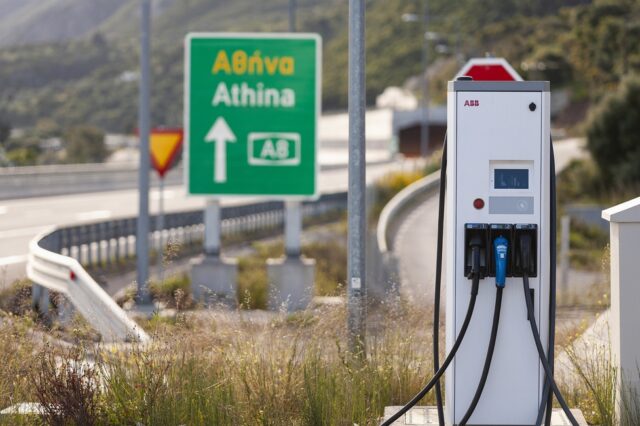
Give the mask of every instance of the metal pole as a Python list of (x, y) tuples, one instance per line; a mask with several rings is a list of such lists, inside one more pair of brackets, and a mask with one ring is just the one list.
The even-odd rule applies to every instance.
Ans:
[(366, 350), (365, 343), (366, 300), (365, 267), (365, 230), (366, 221), (365, 198), (365, 110), (366, 106), (365, 91), (365, 0), (349, 0), (349, 90), (348, 95), (349, 117), (349, 155), (348, 196), (348, 316), (349, 346), (352, 353), (364, 355)]
[[(300, 257), (301, 253), (302, 210), (300, 201), (299, 201), (290, 201), (285, 203), (285, 255), (288, 257)], [(289, 32), (296, 32), (296, 0), (289, 0)]]
[(291, 32), (295, 32), (296, 30), (296, 0), (289, 0), (289, 31)]
[(149, 256), (149, 177), (150, 161), (149, 144), (150, 122), (150, 59), (150, 23), (151, 5), (150, 0), (141, 0), (141, 34), (139, 109), (140, 160), (139, 175), (139, 208), (137, 224), (136, 241), (137, 263), (137, 304), (149, 304), (151, 300), (148, 290)]
[(159, 206), (156, 227), (159, 233), (158, 263), (158, 282), (163, 282), (163, 262), (164, 242), (163, 238), (164, 224), (164, 178), (160, 175), (159, 182)]
[(422, 111), (420, 149), (420, 156), (425, 158), (428, 154), (429, 140), (429, 99), (428, 76), (428, 55), (429, 41), (427, 35), (429, 17), (428, 6), (428, 0), (425, 0), (424, 13), (424, 28), (423, 41), (422, 64), (422, 71), (423, 75), (421, 80), (422, 84)]
[(299, 257), (301, 254), (301, 241), (302, 219), (302, 214), (301, 203), (298, 201), (287, 201), (285, 204), (286, 209), (285, 224), (285, 253), (287, 257)]
[(208, 199), (206, 204), (204, 220), (205, 230), (205, 236), (204, 247), (206, 256), (217, 257), (220, 255), (221, 238), (221, 219), (220, 202), (216, 199)]

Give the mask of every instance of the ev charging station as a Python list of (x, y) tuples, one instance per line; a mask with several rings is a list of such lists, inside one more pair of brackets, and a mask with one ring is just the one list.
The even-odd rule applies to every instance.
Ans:
[[(448, 85), (447, 124), (440, 175), (440, 195), (438, 211), (438, 233), (434, 290), (433, 335), (433, 376), (410, 401), (385, 418), (382, 426), (392, 426), (420, 402), (425, 395), (435, 388), (437, 414), (427, 424), (440, 426), (491, 425), (517, 426), (534, 425), (585, 424), (583, 417), (580, 424), (565, 400), (553, 378), (556, 295), (556, 217), (555, 164), (550, 134), (550, 87), (547, 81), (523, 81), (512, 68), (507, 67), (509, 81), (488, 81), (507, 61), (471, 59), (463, 70), (472, 70), (481, 80), (474, 81), (472, 76), (460, 75)], [(444, 256), (446, 282), (446, 359), (439, 361), (439, 310)], [(554, 395), (563, 412), (552, 414), (552, 400)], [(444, 402), (441, 393), (440, 382), (443, 377), (446, 384)], [(406, 417), (403, 424), (417, 424)]]
[[(446, 254), (446, 337), (448, 353), (458, 336), (470, 298), (472, 268), (479, 274), (477, 299), (467, 334), (446, 373), (445, 416), (447, 426), (460, 424), (473, 398), (482, 373), (489, 344), (496, 299), (496, 276), (505, 275), (501, 309), (490, 370), (483, 391), (467, 424), (480, 425), (530, 425), (535, 424), (540, 405), (545, 404), (543, 393), (545, 376), (531, 331), (522, 285), (523, 272), (528, 275), (534, 310), (541, 341), (547, 346), (549, 314), (549, 272), (550, 172), (550, 95), (548, 82), (520, 81), (479, 81), (458, 80), (449, 82), (448, 95), (447, 185), (445, 246)], [(518, 246), (524, 234), (531, 244), (531, 260), (527, 266), (522, 264)]]

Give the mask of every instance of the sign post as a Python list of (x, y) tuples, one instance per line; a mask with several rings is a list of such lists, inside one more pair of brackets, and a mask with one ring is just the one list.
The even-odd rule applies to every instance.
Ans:
[[(185, 115), (186, 155), (185, 180), (189, 194), (208, 196), (217, 200), (230, 196), (255, 196), (284, 199), (290, 208), (298, 206), (286, 215), (300, 214), (300, 200), (317, 197), (317, 123), (320, 111), (321, 40), (316, 34), (220, 33), (196, 33), (187, 35), (185, 58)], [(273, 262), (269, 265), (270, 281), (277, 287), (270, 305), (277, 306), (283, 297), (288, 301), (287, 309), (298, 309), (310, 301), (314, 273), (308, 274), (309, 264), (300, 258), (299, 242), (288, 245), (287, 251), (305, 272), (297, 276), (288, 262)], [(209, 271), (193, 284), (211, 289), (214, 272)], [(300, 220), (294, 220), (286, 227), (290, 231)], [(299, 231), (288, 236), (288, 241), (299, 237)], [(300, 295), (301, 279), (305, 290)], [(213, 226), (220, 227), (219, 219)]]
[[(293, 200), (285, 203), (285, 256), (290, 257), (300, 257), (301, 253), (302, 212), (301, 201)], [(293, 34), (296, 30), (296, 18), (295, 14), (296, 8), (296, 0), (289, 0), (289, 31)]]
[(359, 355), (366, 355), (365, 337), (366, 325), (365, 243), (366, 221), (365, 188), (366, 183), (365, 117), (366, 105), (365, 78), (365, 0), (349, 0), (349, 91), (348, 95), (349, 115), (348, 226), (348, 317), (349, 347), (352, 353)]
[(148, 288), (149, 258), (149, 244), (148, 240), (149, 230), (149, 145), (150, 119), (150, 48), (151, 0), (141, 0), (141, 36), (140, 41), (141, 45), (140, 68), (139, 117), (139, 126), (140, 140), (139, 145), (140, 155), (139, 178), (139, 208), (137, 221), (136, 240), (137, 286), (136, 302), (140, 305), (149, 305), (151, 300)]
[(182, 144), (183, 138), (183, 134), (182, 129), (153, 129), (150, 135), (149, 146), (152, 164), (159, 176), (159, 205), (158, 214), (156, 220), (156, 229), (158, 233), (158, 281), (163, 282), (163, 255), (164, 243), (163, 239), (164, 223), (164, 177), (174, 163), (175, 158)]

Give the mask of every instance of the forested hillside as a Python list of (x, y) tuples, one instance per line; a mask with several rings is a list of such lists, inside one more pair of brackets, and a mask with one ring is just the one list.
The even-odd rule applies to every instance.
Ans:
[[(457, 68), (455, 52), (470, 57), (489, 53), (505, 57), (527, 78), (551, 79), (553, 87), (570, 87), (575, 102), (589, 102), (616, 85), (623, 75), (640, 69), (640, 3), (632, 0), (598, 0), (593, 3), (573, 0), (543, 0), (536, 2), (521, 0), (431, 0), (429, 30), (438, 33), (438, 39), (430, 43), (430, 63), (434, 63), (432, 85), (434, 99), (443, 99), (444, 84)], [(109, 16), (93, 19), (93, 25), (71, 38), (59, 38), (52, 42), (12, 46), (0, 49), (0, 119), (14, 127), (31, 126), (46, 117), (62, 126), (90, 124), (115, 132), (131, 131), (136, 123), (138, 49), (137, 44), (137, 0), (115, 0), (110, 4), (121, 3), (115, 10), (95, 11)], [(157, 125), (177, 125), (181, 124), (182, 98), (183, 36), (189, 31), (286, 31), (288, 0), (157, 0), (153, 31), (153, 122)], [(367, 5), (367, 101), (371, 105), (379, 93), (388, 85), (401, 85), (410, 77), (420, 72), (420, 55), (424, 26), (420, 23), (403, 22), (403, 13), (422, 13), (421, 0), (368, 0)], [(321, 33), (324, 41), (323, 106), (325, 110), (346, 108), (347, 80), (348, 11), (346, 0), (298, 0), (298, 31)], [(43, 3), (76, 3), (84, 0), (60, 0), (41, 2), (24, 1), (34, 7)], [(18, 4), (18, 0), (0, 0), (0, 8)], [(7, 37), (0, 32), (1, 44)]]

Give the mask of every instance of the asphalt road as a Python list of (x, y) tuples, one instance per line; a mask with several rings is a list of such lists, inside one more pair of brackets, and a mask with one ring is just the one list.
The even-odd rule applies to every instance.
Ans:
[[(138, 207), (138, 196), (136, 190), (117, 191), (0, 201), (0, 287), (24, 276), (29, 242), (40, 233), (55, 225), (79, 224), (85, 222), (92, 222), (136, 215)], [(187, 196), (182, 185), (165, 188), (165, 211), (169, 212), (203, 208), (205, 203), (204, 198)], [(340, 167), (321, 171), (319, 178), (319, 189), (321, 193), (343, 191), (347, 189), (347, 169), (344, 163)], [(369, 164), (367, 171), (367, 181), (371, 182), (388, 172), (402, 166), (396, 162)], [(255, 198), (236, 197), (223, 200), (223, 205), (253, 202)], [(150, 208), (152, 213), (157, 212), (158, 198), (158, 190), (152, 189), (150, 193)]]
[[(393, 247), (399, 262), (400, 279), (401, 283), (400, 291), (408, 300), (428, 304), (432, 303), (435, 274), (435, 268), (437, 229), (438, 199), (437, 193), (435, 196), (427, 196), (412, 210), (407, 213), (394, 238)], [(573, 159), (587, 155), (581, 147), (584, 142), (582, 139), (568, 139), (554, 144), (557, 171), (562, 170)], [(443, 287), (445, 280), (443, 275)]]

